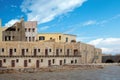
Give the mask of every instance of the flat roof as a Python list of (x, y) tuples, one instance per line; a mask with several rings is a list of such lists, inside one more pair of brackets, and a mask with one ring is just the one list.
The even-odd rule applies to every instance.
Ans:
[(70, 34), (58, 33), (38, 33), (38, 35), (41, 34), (61, 34), (66, 35), (75, 36), (77, 35)]

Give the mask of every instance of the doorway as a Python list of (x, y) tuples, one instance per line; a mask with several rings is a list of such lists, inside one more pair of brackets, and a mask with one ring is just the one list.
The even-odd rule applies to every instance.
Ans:
[(51, 66), (51, 60), (48, 60), (48, 66)]
[(39, 68), (40, 65), (38, 64), (40, 63), (39, 60), (36, 60), (36, 68)]
[(2, 60), (0, 60), (0, 67), (2, 67)]
[(27, 60), (24, 60), (24, 67), (27, 67)]
[(9, 51), (9, 55), (12, 56), (13, 54), (13, 49), (10, 49)]
[(12, 60), (11, 63), (11, 67), (15, 67), (15, 60)]

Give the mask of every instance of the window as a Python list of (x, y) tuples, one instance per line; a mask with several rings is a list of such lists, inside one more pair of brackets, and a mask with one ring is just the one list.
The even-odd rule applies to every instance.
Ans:
[(70, 50), (68, 48), (67, 50), (67, 56), (69, 56), (69, 54)]
[(75, 58), (75, 63), (77, 63), (77, 60)]
[(27, 60), (30, 62), (28, 63), (31, 63), (31, 59)]
[(29, 37), (29, 41), (31, 41), (31, 37)]
[(2, 48), (2, 52), (4, 52), (4, 48)]
[(26, 36), (26, 40), (27, 42), (27, 38)]
[(74, 56), (77, 56), (78, 54), (78, 50), (76, 48), (74, 51)]
[(66, 59), (64, 59), (64, 65), (66, 63)]
[(45, 37), (43, 36), (39, 36), (39, 40), (45, 40)]
[(9, 49), (9, 55), (12, 56), (13, 54), (13, 49)]
[(41, 62), (43, 62), (43, 59), (41, 59)]
[(3, 62), (6, 63), (6, 59), (3, 59)]
[(7, 36), (5, 36), (5, 41), (7, 41)]
[(53, 64), (55, 63), (55, 59), (52, 60)]
[(28, 49), (26, 49), (26, 52), (28, 52)]
[(11, 37), (14, 39), (15, 37), (16, 36)]
[(56, 56), (59, 56), (59, 49), (56, 49)]
[(61, 36), (59, 36), (59, 40), (61, 40)]
[(31, 29), (29, 27), (28, 31), (30, 32)]
[(60, 52), (62, 52), (62, 49), (60, 49)]
[(16, 49), (14, 49), (14, 52), (16, 52)]
[(8, 40), (10, 41), (11, 40), (11, 36), (8, 36)]
[(19, 31), (21, 29), (18, 28), (17, 30)]
[(73, 64), (73, 60), (71, 60), (71, 64)]
[(38, 55), (37, 54), (37, 49), (34, 49), (34, 56)]
[(40, 49), (38, 49), (38, 52), (40, 52)]
[(49, 49), (49, 53), (50, 52), (53, 50)]
[(16, 59), (17, 64), (19, 61), (19, 59)]
[(50, 37), (50, 40), (52, 40), (52, 37)]
[(35, 39), (35, 37), (32, 37), (32, 41), (36, 40)]
[(32, 31), (35, 32), (35, 29), (33, 27)]
[(68, 36), (66, 39), (66, 42), (68, 42)]
[(22, 56), (25, 56), (25, 51), (26, 50), (22, 49)]

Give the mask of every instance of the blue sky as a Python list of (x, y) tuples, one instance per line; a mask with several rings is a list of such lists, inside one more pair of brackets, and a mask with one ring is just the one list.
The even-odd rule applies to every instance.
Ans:
[(103, 52), (108, 54), (110, 53), (115, 54), (119, 54), (120, 52), (120, 7), (120, 0), (63, 0), (49, 0), (51, 1), (45, 0), (0, 0), (0, 17), (2, 20), (2, 25), (5, 26), (9, 26), (20, 19), (22, 17), (24, 17), (26, 21), (29, 20), (37, 20), (38, 22), (38, 31), (39, 33), (52, 32), (58, 32), (62, 33), (73, 34), (77, 35), (77, 40), (80, 41), (91, 44), (95, 45), (95, 46), (103, 49)]

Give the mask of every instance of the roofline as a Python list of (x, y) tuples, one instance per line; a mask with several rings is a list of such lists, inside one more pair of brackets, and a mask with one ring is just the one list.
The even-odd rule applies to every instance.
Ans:
[(66, 35), (75, 36), (76, 38), (76, 35), (70, 34), (58, 33), (38, 33), (38, 35), (41, 34), (61, 34)]

